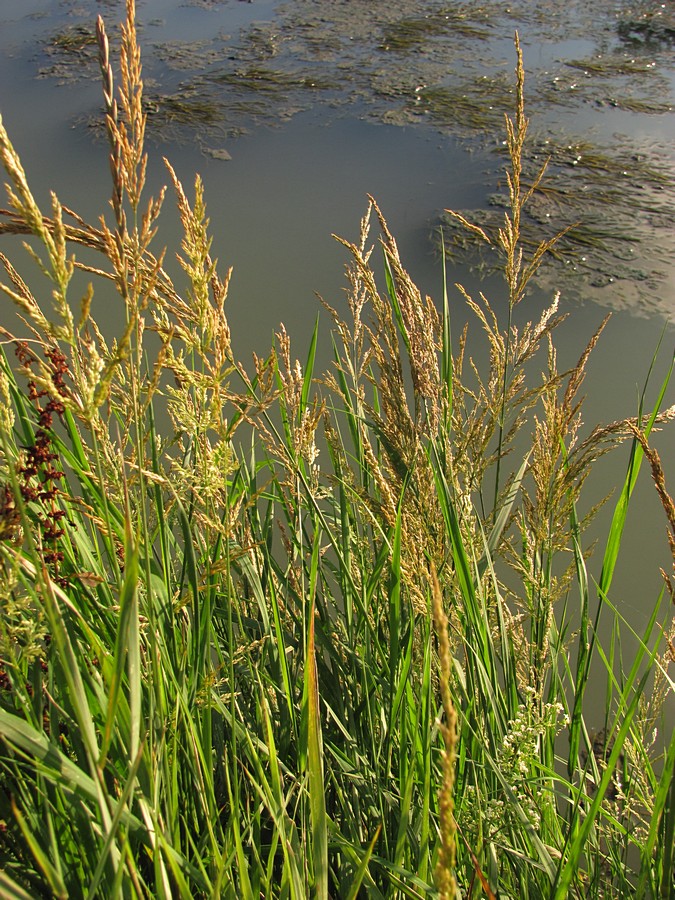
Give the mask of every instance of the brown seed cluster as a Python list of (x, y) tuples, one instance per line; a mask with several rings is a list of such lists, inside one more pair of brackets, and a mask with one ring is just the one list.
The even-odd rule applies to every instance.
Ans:
[[(36, 515), (43, 544), (43, 558), (52, 571), (53, 578), (62, 588), (69, 582), (60, 572), (60, 566), (65, 556), (58, 546), (58, 541), (65, 534), (61, 522), (67, 514), (58, 504), (58, 483), (65, 475), (57, 465), (58, 455), (55, 451), (51, 431), (55, 415), (61, 417), (65, 408), (58, 396), (65, 397), (67, 393), (65, 377), (68, 371), (66, 357), (56, 346), (46, 347), (45, 354), (49, 363), (49, 371), (54, 393), (40, 387), (31, 379), (28, 383), (28, 396), (35, 406), (37, 413), (38, 427), (32, 444), (26, 448), (26, 456), (17, 473), (22, 480), (20, 487), (22, 497), (25, 502), (39, 504), (40, 510)], [(15, 350), (18, 361), (26, 370), (30, 370), (36, 360), (26, 343), (17, 341)]]
[(0, 540), (13, 540), (17, 533), (20, 521), (20, 514), (17, 509), (13, 492), (9, 484), (6, 483), (0, 486)]

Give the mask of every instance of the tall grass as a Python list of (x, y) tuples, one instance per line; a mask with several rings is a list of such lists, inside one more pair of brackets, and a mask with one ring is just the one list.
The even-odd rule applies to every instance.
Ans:
[[(557, 299), (530, 325), (517, 329), (512, 316), (550, 243), (525, 257), (519, 241), (519, 218), (544, 171), (525, 190), (520, 160), (527, 133), (519, 46), (516, 116), (507, 120), (510, 208), (498, 235), (480, 234), (502, 250), (508, 295), (508, 321), (502, 325), (486, 297), (463, 294), (487, 340), (490, 364), (481, 372), (466, 355), (466, 331), (453, 341), (446, 289), (438, 304), (422, 297), (406, 271), (383, 215), (371, 199), (357, 243), (347, 243), (348, 319), (331, 310), (335, 359), (328, 373), (315, 377), (316, 331), (304, 362), (294, 360), (286, 331), (250, 374), (236, 358), (225, 312), (228, 282), (212, 259), (204, 193), (197, 177), (192, 201), (168, 162), (167, 172), (182, 221), (181, 278), (170, 279), (156, 235), (164, 196), (146, 198), (143, 87), (133, 0), (127, 0), (117, 92), (103, 22), (97, 25), (112, 179), (111, 200), (102, 219), (90, 225), (54, 199), (48, 215), (39, 210), (10, 139), (0, 124), (0, 149), (10, 191), (0, 230), (33, 236), (29, 251), (52, 294), (45, 306), (5, 255), (3, 290), (30, 332), (23, 341), (6, 334), (0, 380), (0, 593), (2, 600), (0, 699), (0, 895), (10, 897), (543, 897), (672, 896), (675, 817), (675, 734), (659, 713), (673, 686), (673, 585), (668, 575), (633, 659), (624, 659), (621, 641), (634, 637), (612, 601), (612, 581), (632, 492), (645, 455), (650, 463), (675, 548), (675, 513), (649, 433), (673, 413), (660, 411), (668, 380), (651, 410), (582, 433), (579, 392), (596, 333), (570, 372), (559, 372), (556, 359)], [(631, 449), (596, 583), (588, 571), (587, 520), (578, 510), (584, 484), (602, 454), (624, 440)], [(585, 692), (599, 666), (607, 681), (603, 732), (590, 733)], [(113, 285), (122, 329), (114, 339), (100, 332), (91, 310)], [(600, 644), (599, 615), (615, 621), (609, 644)], [(77, 259), (82, 247), (100, 253), (97, 267)], [(82, 270), (94, 285), (74, 297)], [(519, 457), (516, 436), (525, 434), (529, 450)], [(380, 230), (375, 265), (369, 232)]]

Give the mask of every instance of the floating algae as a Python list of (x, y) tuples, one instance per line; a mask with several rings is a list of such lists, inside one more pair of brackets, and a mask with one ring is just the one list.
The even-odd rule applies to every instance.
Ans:
[(629, 76), (649, 74), (655, 70), (657, 64), (652, 60), (633, 57), (625, 53), (617, 54), (600, 54), (584, 59), (571, 59), (565, 61), (565, 66), (582, 71), (584, 75), (609, 78), (620, 76)]
[(55, 33), (43, 43), (48, 63), (39, 68), (38, 77), (56, 79), (60, 84), (90, 78), (99, 73), (97, 44), (94, 28), (85, 24), (74, 24)]
[(281, 52), (281, 36), (278, 28), (270, 23), (253, 25), (242, 38), (237, 55), (239, 60), (249, 59), (258, 61), (273, 59)]
[(581, 103), (588, 103), (600, 107), (611, 107), (640, 114), (657, 115), (672, 112), (674, 103), (668, 99), (671, 86), (670, 81), (659, 72), (657, 62), (653, 59), (628, 54), (624, 51), (610, 53), (599, 53), (587, 58), (565, 60), (563, 66), (548, 74), (547, 78), (540, 80), (538, 87), (538, 98), (551, 104), (576, 107)]
[(513, 106), (514, 88), (511, 80), (504, 76), (496, 78), (480, 74), (476, 79), (460, 81), (452, 85), (445, 85), (425, 87), (416, 92), (412, 109), (418, 113), (427, 115), (434, 123), (469, 129), (473, 132), (497, 129), (503, 122), (504, 110)]
[(242, 69), (208, 76), (210, 80), (219, 82), (241, 90), (271, 94), (287, 94), (289, 90), (298, 89), (327, 90), (339, 87), (336, 81), (322, 78), (307, 72), (294, 73), (281, 71), (260, 66), (252, 66)]
[(489, 23), (489, 14), (486, 8), (459, 4), (452, 7), (444, 7), (436, 12), (425, 15), (401, 19), (385, 26), (381, 46), (384, 51), (404, 51), (416, 48), (431, 38), (440, 36), (444, 37), (449, 34), (472, 38), (485, 39), (490, 35), (484, 23)]
[(96, 46), (96, 36), (94, 30), (84, 25), (72, 25), (62, 31), (56, 33), (49, 40), (47, 45), (50, 50), (62, 53), (75, 54), (79, 57), (92, 55), (93, 50)]
[(652, 48), (667, 47), (675, 44), (675, 11), (672, 7), (672, 3), (667, 4), (648, 1), (631, 5), (623, 9), (618, 21), (617, 28), (618, 35), (623, 42), (631, 45)]
[(223, 107), (209, 98), (191, 95), (188, 91), (181, 94), (167, 95), (155, 98), (149, 97), (147, 101), (147, 111), (154, 118), (170, 124), (188, 125), (197, 129), (201, 126), (215, 126), (223, 121)]
[(162, 61), (169, 69), (190, 72), (201, 71), (207, 66), (221, 62), (224, 54), (224, 42), (228, 36), (222, 36), (218, 40), (176, 41), (156, 43), (151, 47), (157, 59)]

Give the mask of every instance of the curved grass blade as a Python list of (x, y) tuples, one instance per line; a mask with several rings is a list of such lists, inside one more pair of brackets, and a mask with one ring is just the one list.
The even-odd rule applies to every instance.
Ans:
[[(11, 746), (20, 751), (34, 761), (40, 772), (48, 781), (70, 793), (78, 796), (85, 800), (99, 802), (99, 789), (92, 778), (50, 742), (44, 733), (36, 729), (20, 717), (0, 709), (0, 736)], [(144, 830), (144, 825), (135, 815), (126, 812), (122, 820), (125, 826), (134, 830)]]
[(646, 895), (648, 881), (652, 880), (654, 850), (660, 837), (663, 855), (661, 862), (661, 881), (657, 896), (664, 899), (671, 896), (675, 846), (675, 730), (671, 737), (661, 777), (654, 798), (654, 806), (648, 836), (641, 853), (641, 868), (637, 891), (637, 896), (642, 897)]
[(361, 886), (367, 872), (369, 863), (372, 856), (375, 845), (379, 837), (381, 829), (381, 825), (379, 825), (376, 830), (374, 835), (362, 859), (356, 872), (348, 893), (345, 900), (356, 900)]
[[(638, 476), (644, 454), (643, 449), (635, 438), (632, 445), (628, 468), (623, 487), (615, 508), (605, 550), (599, 584), (599, 590), (601, 594), (607, 594), (611, 584), (618, 556), (629, 504)], [(645, 437), (648, 438), (660, 409), (675, 366), (674, 356), (667, 373), (663, 381), (655, 404), (643, 432)]]
[(12, 798), (11, 803), (12, 811), (27, 844), (39, 868), (45, 877), (48, 883), (53, 896), (59, 900), (68, 897), (68, 891), (57, 868), (53, 864), (47, 855)]
[(319, 328), (319, 315), (317, 315), (315, 325), (310, 344), (301, 393), (300, 404), (298, 410), (298, 425), (300, 424), (303, 415), (307, 407), (310, 389), (312, 383)]
[[(640, 644), (618, 703), (618, 714), (622, 716), (621, 723), (614, 737), (614, 742), (599, 783), (585, 816), (570, 845), (567, 855), (567, 860), (562, 861), (555, 882), (551, 900), (564, 900), (568, 897), (571, 884), (578, 870), (579, 862), (589, 835), (596, 823), (596, 818), (614, 775), (616, 765), (623, 750), (623, 746), (632, 724), (658, 652), (658, 642), (648, 656), (645, 672), (637, 682), (639, 668), (643, 659), (648, 652), (647, 643), (654, 627), (663, 594), (663, 591), (653, 610), (643, 638)], [(632, 691), (632, 698), (628, 701)]]

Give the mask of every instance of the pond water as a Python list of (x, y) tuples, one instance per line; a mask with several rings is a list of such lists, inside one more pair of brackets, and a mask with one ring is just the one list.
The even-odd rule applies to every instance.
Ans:
[[(139, 0), (137, 7), (145, 76), (151, 157), (148, 186), (152, 192), (167, 181), (160, 157), (167, 155), (187, 188), (198, 170), (204, 178), (217, 258), (235, 268), (227, 309), (240, 358), (265, 352), (280, 321), (284, 322), (302, 358), (319, 309), (315, 291), (339, 307), (345, 255), (330, 233), (355, 239), (369, 192), (377, 198), (399, 243), (402, 256), (422, 290), (439, 297), (442, 283), (437, 230), (447, 206), (487, 224), (502, 215), (503, 116), (513, 102), (514, 31), (520, 31), (527, 73), (526, 92), (532, 139), (526, 162), (531, 173), (549, 156), (548, 193), (537, 202), (525, 226), (537, 234), (580, 222), (521, 311), (533, 319), (557, 286), (573, 316), (561, 336), (560, 363), (573, 364), (608, 308), (616, 312), (588, 367), (586, 421), (590, 424), (633, 414), (651, 356), (664, 326), (666, 348), (654, 380), (664, 373), (675, 334), (669, 322), (675, 308), (675, 13), (672, 3), (610, 0), (529, 3), (525, 0), (452, 3), (426, 0), (387, 3), (376, 0)], [(124, 14), (124, 2), (101, 0), (0, 0), (0, 110), (39, 200), (46, 204), (50, 188), (86, 218), (103, 212), (107, 190), (107, 155), (101, 135), (101, 99), (93, 32), (96, 15), (104, 15), (111, 38)], [(645, 471), (625, 539), (634, 548), (615, 578), (615, 600), (639, 630), (660, 587), (658, 566), (670, 567), (661, 511)], [(446, 225), (446, 239), (455, 259), (448, 279), (479, 290), (478, 271), (488, 273), (482, 287), (499, 308), (504, 290), (485, 259)], [(591, 504), (622, 476), (626, 453), (598, 470)], [(657, 443), (675, 488), (672, 428)], [(168, 211), (163, 240), (171, 242), (176, 224)], [(459, 324), (467, 316), (457, 294), (452, 300)], [(116, 312), (93, 310), (114, 328)], [(323, 348), (328, 348), (328, 323), (324, 319)]]

